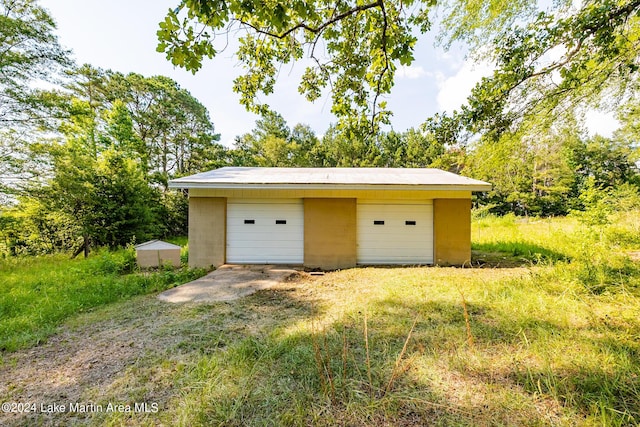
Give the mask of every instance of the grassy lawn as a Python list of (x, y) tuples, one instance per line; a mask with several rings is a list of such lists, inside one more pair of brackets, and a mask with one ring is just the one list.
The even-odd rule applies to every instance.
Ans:
[[(511, 217), (475, 219), (472, 232), (474, 255), (473, 268), (360, 268), (328, 273), (321, 277), (307, 275), (237, 301), (202, 305), (168, 305), (150, 296), (138, 296), (72, 317), (60, 342), (75, 348), (97, 347), (102, 353), (102, 365), (119, 367), (108, 375), (95, 376), (90, 372), (71, 372), (44, 386), (40, 380), (28, 380), (27, 360), (37, 369), (53, 363), (20, 353), (6, 353), (5, 377), (26, 379), (0, 390), (0, 400), (8, 401), (40, 393), (50, 400), (64, 393), (70, 400), (100, 404), (145, 402), (158, 404), (158, 412), (124, 413), (60, 414), (56, 419), (61, 425), (79, 421), (94, 425), (417, 425), (512, 425), (640, 425), (640, 265), (626, 254), (640, 248), (640, 214), (620, 215), (610, 226), (590, 230), (571, 218), (527, 221)], [(0, 424), (48, 421), (42, 414), (27, 418), (0, 419)], [(85, 358), (62, 358), (56, 369), (63, 371), (75, 363), (84, 367)]]
[(0, 351), (12, 351), (22, 347), (36, 345), (53, 333), (64, 320), (83, 312), (105, 304), (128, 298), (134, 295), (153, 293), (184, 283), (204, 274), (204, 271), (183, 269), (144, 273), (136, 272), (135, 252), (131, 249), (115, 252), (101, 251), (86, 259), (79, 258), (71, 261), (67, 255), (12, 258), (0, 259)]

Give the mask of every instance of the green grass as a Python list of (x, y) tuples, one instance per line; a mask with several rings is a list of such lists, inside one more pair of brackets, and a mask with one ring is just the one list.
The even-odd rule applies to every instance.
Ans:
[(193, 279), (203, 274), (203, 271), (183, 269), (151, 272), (136, 272), (135, 254), (132, 248), (115, 252), (101, 251), (86, 259), (70, 260), (67, 255), (9, 258), (0, 260), (0, 351), (11, 351), (27, 346), (37, 345), (56, 330), (57, 326), (70, 317), (102, 305), (115, 302), (136, 295), (161, 291)]
[[(238, 302), (186, 307), (163, 321), (163, 327), (153, 333), (159, 338), (170, 334), (182, 339), (123, 373), (124, 383), (100, 394), (101, 402), (146, 400), (162, 402), (159, 414), (130, 417), (114, 414), (98, 418), (95, 424), (130, 425), (162, 424), (185, 425), (541, 425), (635, 425), (640, 419), (638, 297), (627, 294), (594, 295), (577, 281), (557, 283), (553, 266), (526, 268), (482, 269), (428, 268), (387, 269), (373, 268), (342, 271), (261, 292)], [(469, 343), (461, 292), (465, 298), (473, 344)], [(163, 401), (153, 390), (162, 388), (166, 396)], [(364, 336), (366, 314), (367, 341)]]
[[(195, 305), (168, 305), (149, 297), (131, 298), (74, 318), (69, 327), (81, 333), (85, 322), (98, 330), (133, 324), (157, 343), (134, 359), (113, 379), (85, 390), (79, 400), (100, 403), (158, 402), (158, 413), (70, 415), (64, 421), (84, 421), (93, 425), (178, 425), (183, 426), (306, 425), (577, 426), (624, 426), (640, 424), (640, 267), (624, 254), (639, 247), (636, 211), (613, 219), (612, 225), (592, 230), (572, 218), (530, 219), (485, 217), (474, 221), (472, 231), (474, 258), (471, 268), (360, 268), (328, 273), (320, 277), (306, 276), (233, 302)], [(9, 394), (0, 397), (6, 401), (16, 397)]]

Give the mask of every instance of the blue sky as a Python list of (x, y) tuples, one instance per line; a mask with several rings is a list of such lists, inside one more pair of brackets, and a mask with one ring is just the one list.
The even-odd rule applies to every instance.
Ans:
[[(58, 34), (62, 45), (72, 50), (77, 64), (88, 63), (95, 66), (125, 73), (134, 72), (147, 76), (162, 75), (171, 77), (207, 107), (217, 132), (221, 134), (221, 142), (230, 146), (235, 136), (252, 131), (257, 116), (246, 111), (238, 102), (239, 96), (232, 91), (232, 81), (242, 70), (230, 47), (212, 60), (206, 60), (202, 69), (195, 75), (171, 65), (162, 54), (156, 52), (156, 31), (167, 10), (176, 6), (180, 0), (137, 1), (133, 0), (40, 0), (40, 4), (50, 11), (58, 26)], [(432, 34), (420, 37), (412, 66), (398, 71), (394, 88), (387, 100), (389, 108), (393, 111), (392, 126), (397, 132), (418, 125), (436, 112), (453, 110), (463, 103), (474, 83), (490, 71), (486, 65), (474, 65), (467, 61), (462, 49), (454, 47), (448, 51), (434, 46)], [(264, 100), (285, 118), (291, 127), (299, 122), (309, 124), (320, 136), (334, 119), (330, 112), (330, 99), (326, 96), (313, 103), (307, 102), (297, 91), (298, 78), (303, 69), (302, 65), (289, 65), (281, 69), (275, 95)], [(611, 120), (604, 116), (591, 114), (588, 118), (591, 131), (608, 136), (613, 129)]]

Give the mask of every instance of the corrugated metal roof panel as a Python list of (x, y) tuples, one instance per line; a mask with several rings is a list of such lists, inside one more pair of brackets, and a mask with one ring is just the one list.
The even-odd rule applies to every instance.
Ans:
[(170, 181), (170, 188), (236, 188), (246, 186), (263, 186), (267, 187), (275, 185), (298, 186), (302, 188), (310, 186), (343, 186), (347, 188), (354, 186), (424, 186), (476, 191), (487, 191), (491, 189), (491, 185), (485, 182), (465, 177), (437, 169), (425, 168), (270, 168), (248, 167), (226, 167)]

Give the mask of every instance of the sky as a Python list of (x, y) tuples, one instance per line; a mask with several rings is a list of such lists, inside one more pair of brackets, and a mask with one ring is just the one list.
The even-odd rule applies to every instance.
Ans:
[[(239, 95), (232, 91), (233, 79), (242, 73), (242, 67), (234, 57), (232, 46), (211, 60), (205, 59), (202, 68), (195, 74), (173, 66), (162, 53), (156, 52), (158, 23), (163, 19), (169, 9), (177, 7), (179, 0), (138, 1), (134, 0), (40, 0), (40, 4), (50, 12), (57, 24), (57, 33), (61, 44), (72, 51), (75, 62), (126, 73), (135, 72), (145, 76), (164, 75), (172, 78), (187, 90), (207, 108), (223, 144), (230, 146), (235, 137), (251, 131), (259, 117), (246, 111), (239, 103)], [(465, 52), (458, 46), (447, 51), (435, 46), (432, 33), (420, 37), (416, 47), (414, 63), (409, 67), (401, 67), (396, 74), (396, 82), (391, 94), (386, 97), (389, 108), (393, 111), (392, 128), (398, 132), (418, 126), (435, 113), (444, 111), (451, 112), (463, 104), (471, 89), (481, 77), (490, 73), (490, 67), (485, 64), (474, 64), (465, 59)], [(297, 85), (304, 66), (299, 64), (281, 68), (274, 95), (262, 100), (282, 115), (291, 127), (298, 123), (309, 124), (318, 135), (322, 135), (330, 123), (337, 121), (330, 111), (331, 101), (327, 95), (312, 103), (305, 100), (297, 91)], [(589, 112), (587, 123), (590, 132), (609, 136), (616, 127), (610, 116)]]

